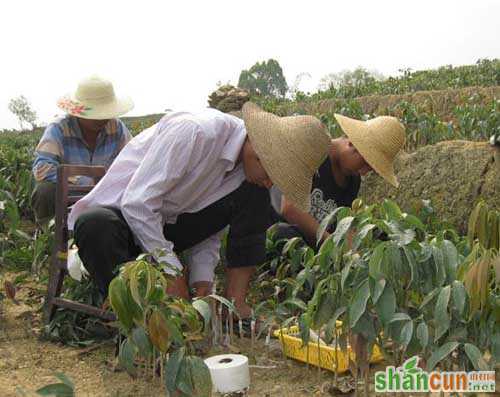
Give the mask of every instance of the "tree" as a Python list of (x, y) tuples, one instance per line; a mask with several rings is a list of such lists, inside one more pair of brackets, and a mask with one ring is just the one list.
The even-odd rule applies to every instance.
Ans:
[(30, 104), (26, 98), (22, 95), (16, 98), (13, 98), (9, 101), (8, 108), (18, 119), (20, 124), (21, 129), (24, 129), (24, 122), (30, 125), (32, 129), (36, 128), (36, 121), (37, 117), (36, 112), (32, 109)]
[(249, 70), (244, 70), (240, 73), (238, 85), (239, 88), (243, 88), (254, 94), (259, 94), (266, 96), (283, 97), (289, 89), (281, 67), (277, 61), (273, 59), (269, 59), (268, 61), (258, 62), (252, 66)]
[(331, 73), (323, 77), (320, 81), (319, 90), (327, 90), (333, 88), (337, 89), (343, 86), (360, 87), (374, 82), (383, 80), (384, 76), (379, 72), (375, 70), (370, 71), (362, 67), (358, 67), (352, 71), (347, 70), (337, 73)]

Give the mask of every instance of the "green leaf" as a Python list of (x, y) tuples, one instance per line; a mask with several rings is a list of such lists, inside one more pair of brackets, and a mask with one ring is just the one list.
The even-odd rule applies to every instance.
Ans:
[(373, 280), (375, 279), (370, 278), (369, 280), (370, 286), (370, 293), (373, 304), (376, 304), (383, 292), (386, 284), (386, 280), (385, 279), (381, 279), (377, 281)]
[(461, 281), (455, 280), (452, 284), (451, 294), (453, 306), (459, 316), (462, 316), (464, 312), (467, 294), (467, 293), (463, 284)]
[(120, 276), (116, 276), (111, 282), (109, 288), (109, 293), (108, 293), (110, 304), (119, 321), (124, 327), (127, 332), (132, 328), (133, 324), (133, 320), (132, 315), (129, 310), (129, 303), (127, 287), (124, 280)]
[(177, 391), (183, 392), (183, 397), (192, 397), (194, 393), (194, 387), (191, 374), (191, 367), (189, 361), (185, 357), (180, 365), (179, 370), (177, 374), (176, 381)]
[(464, 349), (466, 354), (476, 370), (479, 371), (486, 371), (490, 369), (482, 356), (481, 352), (480, 351), (475, 345), (469, 343), (465, 343), (464, 345)]
[(299, 317), (298, 322), (298, 324), (301, 338), (303, 345), (307, 345), (309, 343), (310, 337), (310, 320), (308, 316), (304, 313)]
[(396, 313), (390, 318), (389, 323), (392, 323), (402, 321), (411, 321), (411, 319), (409, 315), (405, 313), (401, 312), (397, 313)]
[(317, 242), (319, 242), (328, 228), (335, 220), (337, 214), (340, 210), (340, 209), (345, 207), (338, 207), (324, 218), (321, 222), (317, 230), (317, 234), (316, 236)]
[(408, 265), (410, 268), (410, 280), (407, 287), (408, 289), (415, 282), (417, 281), (416, 278), (418, 274), (417, 264), (416, 261), (415, 256), (411, 250), (407, 247), (403, 247), (403, 251), (407, 260)]
[(427, 347), (429, 339), (429, 331), (426, 323), (425, 322), (421, 322), (417, 327), (416, 334), (420, 344), (423, 349)]
[(452, 242), (448, 240), (444, 240), (442, 243), (442, 250), (444, 258), (444, 263), (449, 283), (456, 278), (456, 272), (458, 267), (459, 261), (459, 257), (458, 252), (455, 246)]
[(136, 374), (136, 368), (134, 365), (135, 357), (135, 353), (134, 349), (132, 345), (128, 339), (123, 341), (122, 346), (120, 346), (118, 358), (120, 364), (129, 374), (134, 375)]
[(361, 244), (363, 240), (368, 234), (368, 233), (376, 227), (376, 225), (372, 224), (365, 224), (361, 229), (354, 237), (353, 241), (352, 250), (355, 251), (358, 249)]
[(387, 245), (384, 243), (379, 243), (373, 251), (369, 263), (369, 275), (376, 280), (379, 280), (385, 277), (382, 271), (382, 262), (384, 255), (385, 249)]
[(419, 308), (420, 311), (428, 304), (437, 296), (441, 289), (440, 288), (436, 288), (433, 290), (428, 294), (426, 296), (423, 300)]
[(438, 286), (442, 286), (445, 281), (446, 277), (446, 272), (444, 255), (442, 249), (434, 245), (432, 247), (432, 255), (434, 260), (436, 276), (436, 282)]
[(497, 332), (491, 336), (491, 350), (492, 356), (496, 363), (500, 363), (500, 332)]
[(204, 330), (208, 329), (209, 325), (211, 324), (211, 320), (212, 312), (210, 306), (206, 301), (201, 298), (195, 298), (195, 299), (192, 303), (192, 305), (204, 319)]
[(313, 315), (313, 319), (312, 326), (315, 329), (319, 329), (331, 318), (334, 313), (335, 309), (335, 300), (333, 294), (327, 293), (321, 296), (320, 302)]
[(393, 201), (388, 199), (384, 199), (382, 205), (387, 214), (389, 219), (393, 219), (396, 220), (401, 218), (402, 217), (402, 213), (400, 209), (397, 204)]
[(343, 306), (338, 308), (337, 308), (332, 318), (331, 318), (326, 326), (325, 331), (325, 340), (327, 343), (331, 343), (335, 335), (334, 332), (337, 326), (337, 321), (340, 316), (347, 310), (347, 307)]
[(356, 290), (350, 305), (349, 308), (349, 325), (352, 329), (354, 327), (359, 319), (365, 311), (367, 302), (370, 295), (370, 291), (369, 286), (367, 278)]
[(177, 379), (181, 365), (184, 359), (185, 351), (184, 347), (170, 353), (170, 354), (165, 366), (164, 371), (165, 386), (170, 393), (176, 392), (177, 388)]
[(282, 254), (285, 255), (290, 254), (295, 250), (297, 246), (302, 240), (303, 239), (299, 237), (296, 237), (289, 239), (284, 246), (282, 250)]
[(70, 387), (70, 388), (74, 389), (74, 385), (73, 383), (64, 373), (60, 372), (57, 372), (53, 375), (63, 383)]
[(445, 358), (459, 346), (459, 342), (450, 342), (446, 343), (440, 347), (432, 354), (427, 363), (427, 371), (432, 371), (436, 365), (440, 362)]
[(200, 358), (195, 356), (186, 357), (191, 368), (191, 372), (192, 382), (194, 389), (194, 396), (199, 397), (211, 397), (213, 388), (210, 372), (207, 366), (204, 361)]
[(230, 311), (237, 314), (238, 316), (238, 312), (234, 304), (226, 298), (222, 296), (214, 294), (211, 294), (206, 297), (214, 299), (225, 305), (228, 309)]
[(408, 346), (412, 338), (413, 334), (413, 321), (408, 321), (403, 325), (400, 336), (400, 343), (405, 346)]
[(378, 300), (376, 305), (376, 309), (379, 319), (384, 326), (388, 323), (393, 316), (395, 312), (396, 306), (396, 297), (393, 289), (390, 285), (386, 285), (386, 286), (382, 294)]
[(45, 386), (37, 390), (36, 393), (41, 396), (65, 397), (74, 397), (74, 392), (73, 388), (63, 383), (56, 383), (58, 384), (53, 384)]
[(448, 313), (448, 307), (450, 296), (451, 291), (451, 287), (449, 285), (442, 288), (440, 293), (439, 293), (435, 308), (435, 314), (434, 318), (436, 326), (435, 331), (435, 341), (439, 340), (446, 332), (449, 328), (450, 324), (450, 317)]
[(425, 231), (425, 226), (419, 218), (413, 215), (409, 214), (405, 214), (403, 217), (405, 222), (406, 223), (411, 226), (412, 226), (416, 229), (418, 229), (422, 231)]
[(338, 245), (345, 235), (351, 226), (354, 219), (355, 218), (351, 216), (347, 216), (339, 221), (335, 230), (333, 234), (333, 241), (335, 245)]
[(150, 340), (145, 331), (142, 327), (136, 327), (132, 332), (131, 338), (133, 342), (138, 349), (139, 353), (142, 357), (150, 357), (153, 352), (153, 347)]

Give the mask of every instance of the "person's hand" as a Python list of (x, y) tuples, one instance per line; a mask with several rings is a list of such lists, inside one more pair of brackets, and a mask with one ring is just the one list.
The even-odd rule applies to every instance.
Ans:
[(189, 292), (187, 284), (186, 277), (184, 275), (174, 278), (168, 278), (168, 285), (166, 290), (167, 294), (177, 297), (183, 298), (189, 301)]

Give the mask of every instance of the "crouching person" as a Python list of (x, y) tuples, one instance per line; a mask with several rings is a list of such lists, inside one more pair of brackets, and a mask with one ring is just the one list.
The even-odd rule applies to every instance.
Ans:
[[(265, 112), (252, 103), (247, 103), (243, 109), (243, 119), (211, 109), (196, 113), (179, 112), (168, 114), (156, 125), (136, 136), (124, 149), (96, 188), (74, 206), (69, 218), (69, 229), (74, 228), (75, 241), (79, 248), (79, 254), (86, 268), (104, 295), (118, 266), (144, 252), (163, 252), (157, 259), (159, 263), (167, 263), (180, 271), (186, 270), (188, 274), (179, 275), (166, 265), (165, 273), (176, 274), (167, 292), (188, 299), (188, 282), (201, 295), (209, 293), (219, 258), (220, 238), (223, 230), (229, 225), (227, 245), (226, 297), (233, 299), (242, 318), (249, 318), (251, 310), (245, 300), (250, 280), (257, 266), (265, 262), (265, 245), (266, 231), (270, 224), (269, 197), (268, 189), (275, 183), (301, 211), (307, 211), (313, 174), (326, 157), (330, 140), (325, 128), (319, 120), (310, 116), (281, 118)], [(187, 263), (181, 264), (178, 256), (182, 251)]]
[[(327, 158), (320, 166), (313, 178), (311, 194), (311, 209), (307, 212), (296, 207), (287, 197), (280, 192), (278, 186), (274, 186), (271, 190), (271, 199), (273, 210), (273, 220), (278, 223), (273, 227), (273, 240), (301, 237), (309, 246), (316, 247), (317, 232), (319, 225), (324, 218), (338, 207), (351, 207), (352, 203), (358, 196), (362, 176), (374, 171), (392, 185), (398, 188), (398, 182), (394, 172), (394, 161), (397, 155), (403, 147), (405, 142), (405, 130), (403, 126), (395, 117), (381, 116), (368, 121), (360, 121), (336, 114), (335, 116), (345, 136), (336, 139), (332, 139)], [(322, 238), (324, 239), (335, 229), (333, 224)]]

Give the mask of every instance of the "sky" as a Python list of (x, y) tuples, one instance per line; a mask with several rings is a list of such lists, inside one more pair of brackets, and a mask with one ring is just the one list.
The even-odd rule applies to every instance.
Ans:
[(75, 90), (79, 79), (96, 73), (113, 81), (116, 93), (131, 96), (136, 106), (128, 115), (142, 115), (171, 109), (178, 110), (198, 109), (207, 106), (207, 98), (219, 82), (236, 84), (241, 70), (250, 68), (255, 62), (275, 58), (280, 64), (290, 86), (299, 74), (306, 73), (299, 88), (305, 91), (315, 91), (322, 76), (359, 66), (377, 70), (385, 75), (396, 75), (399, 69), (408, 68), (417, 70), (449, 65), (473, 64), (480, 58), (500, 58), (500, 0), (350, 0), (298, 1), (256, 0), (166, 1), (64, 0), (0, 0), (0, 128), (17, 128), (17, 120), (8, 110), (9, 100), (20, 95), (27, 97), (42, 123), (47, 123), (60, 112), (55, 104), (58, 98)]

